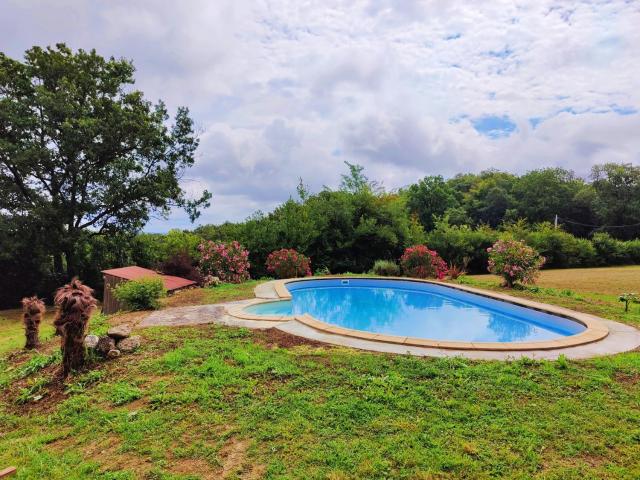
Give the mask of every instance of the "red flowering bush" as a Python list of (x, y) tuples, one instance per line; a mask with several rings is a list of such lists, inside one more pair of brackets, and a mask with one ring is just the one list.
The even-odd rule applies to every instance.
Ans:
[(511, 288), (517, 282), (526, 283), (534, 283), (540, 269), (543, 265), (545, 261), (544, 257), (540, 256), (536, 250), (526, 245), (523, 241), (511, 240), (499, 240), (486, 250), (489, 254), (488, 268), (489, 272), (502, 276), (505, 286)]
[(222, 282), (229, 283), (241, 283), (250, 279), (249, 270), (250, 264), (248, 260), (249, 252), (236, 241), (229, 243), (216, 243), (212, 241), (206, 241), (197, 246), (201, 256), (199, 264), (199, 269), (201, 273), (205, 278), (205, 283), (207, 278), (218, 277)]
[(267, 271), (273, 274), (277, 278), (291, 278), (311, 275), (310, 260), (309, 258), (293, 249), (282, 249), (270, 253), (266, 262)]
[(400, 260), (400, 263), (405, 276), (420, 278), (432, 278), (443, 279), (448, 271), (448, 266), (440, 256), (434, 251), (429, 249), (424, 245), (418, 245), (406, 248)]

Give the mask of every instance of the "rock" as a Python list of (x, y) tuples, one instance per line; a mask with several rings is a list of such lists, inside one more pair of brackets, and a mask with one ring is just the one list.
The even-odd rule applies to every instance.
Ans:
[(124, 353), (129, 353), (135, 350), (140, 347), (141, 341), (141, 337), (137, 335), (136, 336), (132, 336), (128, 338), (123, 339), (117, 342), (117, 348)]
[(120, 339), (126, 338), (130, 336), (132, 331), (132, 326), (125, 324), (123, 324), (110, 328), (107, 333), (108, 336), (117, 340)]
[(116, 349), (112, 349), (108, 351), (107, 356), (109, 358), (115, 358), (120, 356), (121, 354), (120, 350)]
[(84, 340), (85, 347), (92, 349), (96, 348), (97, 345), (99, 341), (99, 337), (95, 335), (87, 335)]
[(114, 339), (108, 336), (100, 336), (98, 342), (96, 346), (96, 351), (103, 356), (107, 356), (108, 352), (116, 348)]

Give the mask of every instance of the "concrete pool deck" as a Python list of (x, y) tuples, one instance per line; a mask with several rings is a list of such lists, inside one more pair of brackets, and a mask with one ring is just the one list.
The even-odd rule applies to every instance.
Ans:
[[(256, 286), (255, 293), (258, 298), (213, 305), (178, 307), (152, 313), (139, 324), (139, 327), (195, 325), (213, 323), (229, 326), (256, 329), (276, 328), (286, 333), (332, 345), (383, 353), (404, 354), (419, 356), (448, 357), (459, 357), (482, 360), (510, 360), (524, 358), (556, 360), (561, 354), (570, 359), (584, 359), (615, 354), (640, 349), (640, 330), (625, 324), (587, 315), (591, 319), (597, 319), (598, 325), (606, 330), (606, 335), (599, 335), (599, 338), (580, 345), (564, 346), (547, 345), (542, 348), (534, 348), (545, 341), (522, 345), (524, 348), (508, 350), (482, 349), (482, 343), (475, 344), (471, 349), (468, 344), (461, 348), (441, 348), (436, 345), (420, 346), (386, 340), (383, 335), (378, 335), (376, 339), (367, 338), (367, 335), (376, 336), (367, 332), (357, 332), (364, 335), (345, 335), (340, 328), (331, 326), (305, 315), (296, 317), (276, 316), (255, 316), (243, 311), (245, 307), (253, 304), (284, 299), (282, 295), (290, 295), (283, 281), (272, 281)], [(519, 304), (535, 304), (543, 310), (550, 311), (548, 307), (581, 315), (586, 315), (566, 309), (515, 298), (500, 294), (495, 294)], [(399, 337), (388, 337), (395, 341)], [(480, 294), (493, 292), (480, 291)]]
[(295, 335), (327, 343), (374, 351), (430, 356), (461, 356), (469, 358), (503, 359), (523, 357), (546, 358), (552, 359), (562, 355), (572, 358), (586, 358), (623, 352), (636, 349), (640, 346), (640, 331), (630, 326), (557, 306), (509, 296), (501, 293), (427, 280), (383, 277), (384, 280), (414, 281), (420, 283), (432, 283), (564, 317), (585, 325), (586, 330), (578, 334), (551, 341), (531, 342), (480, 343), (443, 341), (419, 338), (393, 336), (348, 329), (327, 324), (308, 315), (291, 316), (257, 315), (248, 312), (244, 309), (249, 305), (291, 299), (286, 283), (310, 280), (319, 280), (324, 277), (309, 277), (305, 279), (275, 280), (259, 285), (255, 290), (256, 299), (227, 307), (227, 313), (233, 318), (245, 322), (258, 321)]

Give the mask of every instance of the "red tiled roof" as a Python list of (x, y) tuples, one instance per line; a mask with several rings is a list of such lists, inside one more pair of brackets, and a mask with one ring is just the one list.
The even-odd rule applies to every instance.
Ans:
[(197, 284), (194, 281), (179, 277), (160, 274), (152, 270), (136, 266), (125, 267), (105, 270), (102, 271), (103, 274), (129, 280), (135, 280), (146, 277), (161, 277), (165, 288), (170, 291)]

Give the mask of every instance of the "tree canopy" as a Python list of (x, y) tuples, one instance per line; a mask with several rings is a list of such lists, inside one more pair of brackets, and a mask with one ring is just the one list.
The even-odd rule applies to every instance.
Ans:
[(188, 200), (179, 182), (183, 172), (194, 164), (194, 155), (198, 142), (187, 108), (178, 108), (174, 121), (168, 126), (169, 114), (163, 102), (152, 105), (139, 90), (134, 90), (134, 67), (130, 61), (112, 58), (105, 59), (94, 51), (73, 51), (63, 44), (47, 48), (33, 47), (25, 53), (24, 61), (15, 60), (0, 52), (0, 210), (3, 222), (11, 225), (16, 243), (30, 232), (39, 232), (46, 250), (54, 260), (54, 272), (69, 275), (77, 273), (79, 247), (88, 236), (140, 231), (152, 214), (167, 214), (172, 206), (184, 207), (192, 219), (198, 218), (200, 207), (207, 206), (211, 196), (206, 190), (199, 199)]

